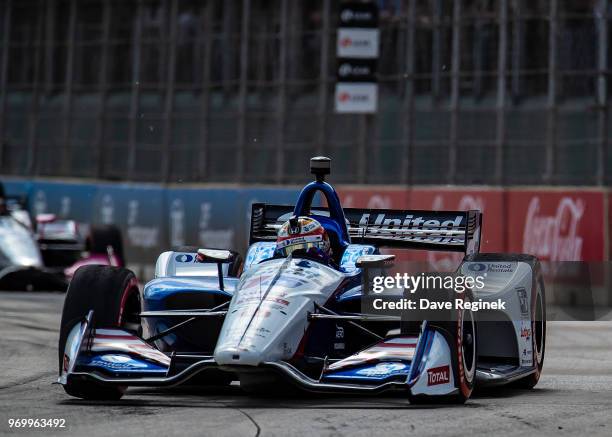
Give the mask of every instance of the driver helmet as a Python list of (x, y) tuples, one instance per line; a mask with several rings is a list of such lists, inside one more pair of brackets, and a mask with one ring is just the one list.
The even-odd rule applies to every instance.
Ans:
[(286, 257), (293, 254), (301, 253), (318, 258), (325, 262), (329, 261), (331, 254), (331, 247), (329, 238), (325, 229), (317, 220), (304, 216), (296, 217), (294, 216), (282, 225), (279, 231), (276, 246), (276, 255)]

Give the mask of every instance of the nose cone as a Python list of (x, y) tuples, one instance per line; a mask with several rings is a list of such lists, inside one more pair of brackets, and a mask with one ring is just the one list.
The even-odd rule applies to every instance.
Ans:
[(214, 352), (214, 358), (218, 365), (224, 365), (258, 366), (260, 364), (264, 361), (262, 354), (256, 351), (246, 350), (241, 348), (226, 346), (218, 346)]

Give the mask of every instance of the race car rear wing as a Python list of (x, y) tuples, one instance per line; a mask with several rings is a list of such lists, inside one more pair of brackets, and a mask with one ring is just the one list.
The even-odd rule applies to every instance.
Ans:
[[(375, 246), (463, 252), (467, 254), (479, 253), (482, 216), (479, 210), (459, 211), (438, 211), (344, 208), (348, 231), (353, 243), (371, 244)], [(250, 233), (250, 244), (260, 241), (275, 241), (279, 227), (292, 215), (294, 206), (288, 205), (276, 205), (256, 203), (252, 205)], [(311, 214), (329, 216), (329, 211), (323, 207), (312, 207)]]

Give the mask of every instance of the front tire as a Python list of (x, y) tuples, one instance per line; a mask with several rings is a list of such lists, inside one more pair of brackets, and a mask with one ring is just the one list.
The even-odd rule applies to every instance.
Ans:
[[(141, 330), (139, 316), (141, 307), (138, 283), (133, 272), (124, 268), (98, 265), (88, 265), (78, 269), (70, 283), (65, 299), (60, 328), (60, 337), (58, 347), (59, 369), (62, 373), (67, 339), (72, 328), (84, 318), (90, 310), (94, 311), (94, 326), (120, 328), (139, 335)], [(85, 399), (120, 399), (127, 387), (104, 386), (86, 381), (72, 381), (63, 387), (69, 395)]]
[[(477, 357), (476, 344), (477, 335), (475, 318), (472, 310), (456, 310), (456, 315), (449, 322), (434, 322), (433, 325), (446, 331), (446, 338), (450, 340), (449, 344), (451, 351), (451, 362), (458, 392), (455, 394), (442, 397), (440, 401), (444, 403), (459, 404), (463, 404), (470, 398), (475, 386)], [(473, 298), (471, 292), (458, 293), (454, 298), (461, 299), (465, 301), (473, 302)]]
[[(430, 403), (463, 404), (470, 398), (475, 386), (477, 358), (477, 332), (474, 312), (466, 309), (462, 310), (455, 309), (455, 300), (460, 299), (466, 302), (474, 302), (472, 291), (467, 289), (461, 293), (450, 289), (424, 289), (416, 292), (413, 296), (417, 299), (424, 297), (436, 302), (452, 302), (452, 309), (442, 310), (427, 310), (422, 313), (424, 319), (428, 321), (429, 326), (444, 336), (450, 349), (451, 359), (451, 366), (457, 390), (456, 394), (448, 395), (419, 395), (410, 397), (410, 401), (417, 404)], [(431, 274), (437, 276), (442, 274)]]

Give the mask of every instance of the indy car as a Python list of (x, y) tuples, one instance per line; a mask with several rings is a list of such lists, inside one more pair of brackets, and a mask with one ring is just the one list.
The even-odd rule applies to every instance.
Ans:
[[(76, 271), (67, 293), (62, 316), (59, 346), (59, 382), (69, 395), (86, 399), (120, 399), (128, 387), (167, 387), (181, 384), (216, 385), (239, 381), (242, 390), (257, 393), (292, 392), (373, 394), (392, 390), (404, 392), (411, 402), (466, 402), (476, 386), (514, 384), (529, 388), (536, 386), (542, 372), (545, 344), (545, 293), (538, 260), (530, 255), (479, 254), (481, 217), (480, 211), (415, 211), (342, 208), (336, 190), (323, 179), (330, 171), (330, 158), (318, 157), (311, 159), (311, 171), (317, 178), (303, 188), (294, 207), (259, 203), (252, 205), (249, 246), (244, 261), (234, 251), (204, 248), (162, 252), (157, 261), (155, 277), (140, 292), (133, 273), (121, 267), (85, 266)], [(505, 309), (485, 311), (449, 310), (418, 321), (395, 314), (372, 314), (361, 310), (369, 295), (369, 276), (393, 263), (394, 254), (381, 253), (381, 249), (394, 248), (459, 251), (466, 255), (454, 275), (487, 272), (486, 288), (477, 290), (451, 291), (463, 301), (504, 299)], [(325, 264), (302, 253), (280, 258), (275, 251), (278, 228), (289, 219), (302, 216), (314, 218), (327, 230), (335, 259)], [(317, 192), (325, 199), (327, 207), (312, 206)]]
[(40, 214), (32, 219), (26, 208), (25, 198), (5, 195), (3, 187), (0, 182), (0, 290), (54, 290), (65, 291), (70, 280), (78, 268), (85, 265), (96, 264), (114, 266), (124, 266), (124, 261), (121, 234), (117, 227), (110, 225), (91, 226), (71, 220), (59, 219), (53, 214)]

